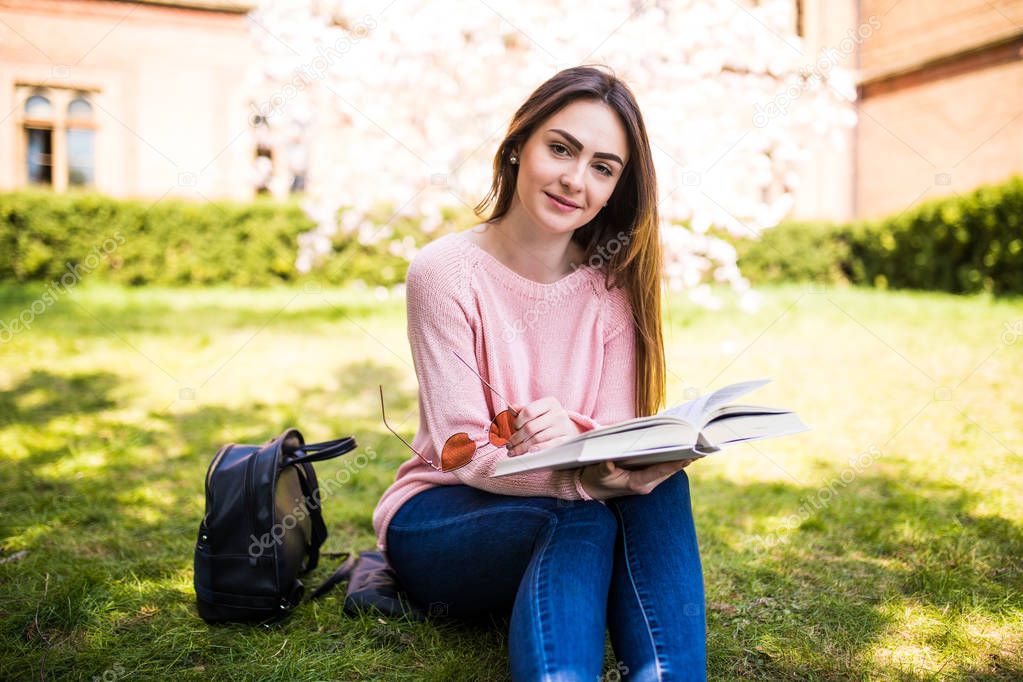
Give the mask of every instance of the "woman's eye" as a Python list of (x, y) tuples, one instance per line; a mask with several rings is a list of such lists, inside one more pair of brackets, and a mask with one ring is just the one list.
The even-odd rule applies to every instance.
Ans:
[[(552, 151), (559, 155), (563, 152), (568, 153), (568, 149), (565, 145), (558, 143), (552, 143), (549, 147)], [(604, 165), (596, 166), (603, 175), (609, 177), (613, 176), (613, 171), (608, 167)]]

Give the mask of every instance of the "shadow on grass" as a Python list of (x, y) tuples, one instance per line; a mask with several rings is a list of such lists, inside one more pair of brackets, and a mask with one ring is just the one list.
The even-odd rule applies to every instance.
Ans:
[[(822, 506), (807, 504), (820, 499), (818, 490), (781, 483), (759, 483), (740, 486), (723, 479), (696, 480), (694, 495), (708, 594), (711, 668), (724, 675), (770, 679), (799, 679), (856, 675), (873, 668), (872, 656), (877, 648), (899, 648), (905, 636), (919, 636), (916, 645), (935, 649), (939, 659), (948, 655), (944, 673), (1013, 677), (1023, 672), (1021, 659), (992, 657), (984, 668), (968, 667), (967, 661), (951, 658), (968, 637), (966, 627), (978, 616), (996, 622), (1008, 613), (1007, 596), (1019, 593), (1023, 527), (1000, 516), (979, 516), (971, 511), (981, 502), (976, 494), (946, 482), (881, 475), (861, 475)], [(950, 627), (921, 635), (897, 616), (907, 604), (913, 609), (944, 614)], [(769, 520), (792, 516), (800, 523), (792, 530), (770, 530)], [(736, 534), (740, 520), (763, 530), (758, 534)]]
[[(380, 412), (376, 384), (398, 385), (400, 371), (360, 363), (338, 371), (338, 392), (308, 391), (299, 404), (282, 406), (256, 402), (240, 409), (214, 405), (179, 413), (151, 412), (129, 423), (117, 416), (126, 406), (117, 403), (122, 379), (110, 372), (60, 374), (35, 370), (0, 395), (0, 423), (19, 442), (1, 458), (0, 480), (0, 558), (25, 550), (26, 554), (0, 566), (0, 629), (5, 661), (13, 665), (20, 659), (7, 656), (12, 645), (34, 662), (19, 674), (26, 674), (48, 656), (50, 671), (79, 668), (73, 662), (91, 646), (84, 641), (97, 630), (151, 627), (155, 623), (185, 622), (191, 627), (199, 623), (191, 590), (192, 543), (204, 506), (203, 482), (210, 459), (224, 441), (262, 443), (288, 426), (304, 424), (302, 415), (315, 414), (323, 405), (345, 399), (369, 405), (371, 415)], [(371, 548), (370, 516), (384, 478), (391, 477), (403, 455), (382, 453), (362, 472), (346, 467), (352, 475), (331, 499), (325, 494), (325, 510), (331, 533), (326, 549)], [(327, 436), (356, 434), (361, 444), (394, 440), (379, 421), (359, 413)], [(318, 464), (321, 483), (342, 469), (342, 459)], [(334, 569), (326, 560), (306, 584), (318, 583)], [(407, 409), (410, 397), (394, 390), (396, 412)]]
[(43, 426), (52, 419), (68, 415), (92, 414), (115, 407), (115, 402), (110, 394), (119, 382), (117, 375), (109, 372), (93, 372), (62, 375), (42, 370), (34, 370), (10, 390), (0, 391), (0, 423), (17, 423), (34, 426)]
[[(330, 423), (325, 406), (342, 398), (359, 407), (337, 428), (379, 454), (324, 505), (332, 537), (325, 549), (369, 549), (371, 510), (408, 452), (381, 424), (376, 386), (397, 387), (404, 376), (394, 368), (359, 363), (338, 372), (339, 391), (311, 391), (296, 405), (251, 404), (241, 409), (206, 405), (185, 413), (150, 413), (133, 424), (115, 419), (120, 378), (107, 372), (60, 375), (35, 370), (0, 396), (3, 423), (27, 431), (18, 445), (28, 451), (0, 467), (3, 556), (26, 550), (22, 559), (0, 564), (0, 632), (4, 677), (107, 671), (114, 662), (135, 673), (229, 675), (233, 663), (221, 653), (231, 649), (236, 660), (255, 661), (247, 674), (264, 677), (343, 675), (355, 671), (378, 678), (420, 670), (426, 677), (456, 677), (485, 669), (501, 680), (507, 665), (503, 622), (429, 625), (383, 622), (369, 615), (354, 620), (341, 614), (342, 590), (302, 609), (276, 628), (207, 628), (196, 616), (191, 589), (192, 542), (203, 508), (203, 479), (211, 456), (224, 441), (261, 442), (310, 415)], [(772, 521), (796, 513), (818, 490), (782, 483), (738, 484), (701, 476), (690, 472), (707, 587), (710, 670), (715, 678), (795, 679), (848, 677), (890, 670), (871, 661), (876, 647), (897, 646), (902, 628), (895, 604), (949, 613), (945, 632), (911, 632), (920, 645), (955, 654), (968, 618), (1004, 616), (1007, 595), (1019, 593), (1023, 530), (1007, 518), (976, 515), (977, 495), (949, 483), (866, 472), (790, 530), (771, 535)], [(1023, 672), (1018, 658), (950, 661), (944, 671), (981, 679), (1008, 679)], [(416, 410), (416, 394), (395, 388), (385, 392), (389, 418)], [(263, 658), (290, 641), (304, 656), (288, 664)], [(341, 460), (318, 465), (321, 481), (342, 469)], [(306, 582), (314, 585), (333, 569), (326, 561)], [(53, 420), (74, 414), (73, 424)]]

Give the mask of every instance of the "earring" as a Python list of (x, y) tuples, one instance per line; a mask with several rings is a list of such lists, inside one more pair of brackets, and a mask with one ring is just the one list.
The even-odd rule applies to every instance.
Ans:
[(518, 159), (516, 155), (512, 154), (509, 159), (510, 163), (513, 165), (517, 164)]

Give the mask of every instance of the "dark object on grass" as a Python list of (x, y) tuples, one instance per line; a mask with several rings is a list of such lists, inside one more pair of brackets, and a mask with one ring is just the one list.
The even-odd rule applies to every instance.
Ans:
[(411, 601), (398, 585), (394, 572), (387, 562), (385, 554), (379, 551), (365, 551), (356, 556), (351, 556), (312, 594), (311, 599), (317, 598), (339, 583), (348, 580), (348, 585), (344, 602), (344, 612), (353, 616), (369, 612), (376, 612), (389, 617), (407, 617), (413, 620), (422, 621), (427, 620), (427, 613)]
[(353, 437), (306, 445), (300, 432), (292, 427), (264, 445), (227, 444), (218, 450), (206, 472), (206, 512), (200, 524), (194, 555), (194, 584), (199, 614), (207, 622), (280, 620), (300, 603), (305, 589), (299, 577), (315, 568), (327, 533), (320, 506), (321, 496), (312, 462), (336, 458), (357, 448)]

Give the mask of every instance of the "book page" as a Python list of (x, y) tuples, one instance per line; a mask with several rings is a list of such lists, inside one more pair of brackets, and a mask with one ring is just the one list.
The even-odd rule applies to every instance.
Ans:
[(719, 447), (745, 441), (762, 439), (794, 434), (810, 430), (794, 412), (783, 413), (742, 415), (734, 418), (715, 421), (705, 428), (702, 434)]
[(659, 415), (670, 416), (682, 419), (696, 426), (702, 425), (714, 410), (770, 382), (772, 379), (758, 379), (732, 384), (695, 399), (661, 411)]
[(667, 416), (677, 418), (692, 424), (698, 424), (701, 405), (701, 397), (663, 410), (658, 413), (658, 416)]

